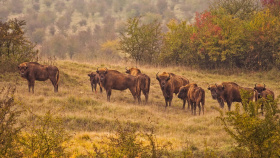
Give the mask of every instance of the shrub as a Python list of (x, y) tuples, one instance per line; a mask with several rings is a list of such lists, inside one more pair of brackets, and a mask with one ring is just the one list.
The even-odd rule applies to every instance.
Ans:
[(17, 105), (14, 100), (13, 96), (15, 91), (15, 87), (11, 86), (7, 87), (3, 87), (1, 91), (0, 92), (0, 157), (18, 157), (20, 154), (17, 144), (17, 138), (22, 126), (17, 126), (15, 125), (19, 122), (17, 120), (20, 115), (22, 111), (17, 109), (16, 106)]
[[(222, 122), (226, 131), (239, 145), (236, 149), (242, 151), (243, 153), (249, 152), (250, 157), (280, 157), (280, 147), (279, 149), (280, 141), (280, 121), (279, 116), (280, 112), (277, 105), (278, 99), (274, 101), (271, 99), (269, 99), (265, 101), (252, 102), (248, 103), (246, 101), (242, 102), (242, 105), (237, 104), (236, 109), (233, 111), (226, 112), (225, 115), (220, 109), (220, 117), (218, 117)], [(264, 117), (260, 116), (258, 112), (260, 108), (260, 104), (263, 104), (265, 113)], [(246, 94), (242, 94), (242, 98), (246, 98)]]
[(64, 151), (65, 149), (64, 145), (62, 144), (69, 140), (70, 136), (69, 135), (64, 128), (60, 119), (55, 117), (49, 111), (43, 116), (39, 116), (32, 113), (31, 114), (28, 121), (25, 122), (29, 122), (26, 125), (25, 131), (21, 133), (19, 141), (21, 145), (23, 152), (23, 154), (27, 157), (60, 157), (65, 155)]

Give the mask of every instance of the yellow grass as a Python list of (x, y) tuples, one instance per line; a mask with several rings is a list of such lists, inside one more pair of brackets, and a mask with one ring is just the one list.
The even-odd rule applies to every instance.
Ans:
[[(35, 81), (35, 94), (29, 93), (26, 79), (20, 78), (18, 73), (7, 73), (0, 76), (0, 85), (17, 84), (17, 89), (15, 95), (17, 100), (21, 101), (22, 105), (30, 109), (34, 113), (42, 115), (49, 110), (54, 114), (62, 118), (66, 128), (72, 135), (71, 141), (67, 145), (67, 152), (71, 153), (72, 157), (89, 152), (93, 152), (92, 143), (101, 141), (103, 137), (114, 133), (116, 120), (122, 123), (130, 122), (141, 131), (151, 127), (155, 127), (155, 134), (159, 142), (171, 142), (174, 151), (181, 151), (187, 146), (193, 146), (199, 151), (204, 151), (206, 141), (209, 148), (222, 153), (227, 153), (234, 143), (233, 139), (224, 131), (222, 126), (216, 118), (220, 114), (211, 106), (218, 106), (217, 101), (213, 100), (207, 88), (209, 84), (218, 83), (225, 81), (233, 81), (242, 86), (253, 87), (255, 83), (264, 83), (278, 95), (279, 88), (277, 82), (263, 77), (257, 73), (253, 74), (237, 74), (229, 76), (213, 74), (203, 71), (191, 70), (187, 68), (179, 67), (156, 67), (144, 66), (140, 67), (141, 71), (151, 77), (151, 85), (148, 105), (139, 105), (135, 103), (129, 90), (121, 91), (112, 90), (111, 102), (107, 102), (105, 90), (101, 95), (98, 88), (98, 93), (92, 93), (89, 78), (87, 74), (92, 71), (96, 71), (97, 67), (105, 66), (109, 69), (115, 69), (124, 73), (127, 65), (99, 64), (80, 63), (69, 61), (57, 61), (56, 64), (60, 71), (59, 93), (54, 93), (53, 88), (50, 81), (43, 82)], [(188, 78), (191, 82), (195, 82), (200, 86), (205, 89), (206, 94), (205, 115), (197, 116), (192, 115), (188, 109), (182, 110), (182, 101), (174, 95), (172, 107), (165, 108), (165, 102), (156, 77), (156, 72), (171, 72)], [(28, 118), (21, 116), (22, 121)]]

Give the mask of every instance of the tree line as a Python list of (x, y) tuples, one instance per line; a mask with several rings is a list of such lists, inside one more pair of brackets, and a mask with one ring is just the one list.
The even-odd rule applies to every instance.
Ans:
[(275, 67), (280, 68), (279, 60), (280, 56), (279, 52), (280, 48), (280, 30), (279, 26), (280, 22), (280, 5), (279, 1), (272, 1), (262, 0), (260, 5), (250, 0), (243, 1), (237, 0), (233, 0), (230, 4), (226, 1), (218, 0), (219, 3), (215, 3), (206, 11), (196, 14), (194, 22), (190, 24), (188, 21), (170, 20), (167, 25), (168, 31), (163, 32), (161, 22), (156, 20), (147, 24), (144, 22), (143, 17), (129, 18), (127, 27), (120, 37), (120, 49), (129, 54), (132, 59), (137, 63), (149, 64), (176, 65), (181, 65), (207, 69), (226, 68), (239, 68), (253, 70), (268, 70)]

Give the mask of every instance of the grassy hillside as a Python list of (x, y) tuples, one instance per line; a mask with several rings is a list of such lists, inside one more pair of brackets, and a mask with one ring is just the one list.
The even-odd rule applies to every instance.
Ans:
[[(93, 142), (98, 144), (105, 136), (113, 134), (116, 129), (116, 120), (121, 123), (130, 123), (139, 130), (146, 131), (153, 126), (159, 144), (171, 143), (172, 151), (182, 151), (188, 148), (198, 155), (207, 149), (215, 151), (219, 156), (226, 155), (232, 150), (232, 146), (234, 142), (224, 130), (220, 123), (216, 118), (220, 114), (211, 106), (218, 106), (217, 101), (213, 100), (207, 88), (209, 84), (220, 83), (224, 81), (230, 81), (237, 82), (240, 86), (253, 87), (255, 83), (264, 83), (278, 95), (279, 93), (279, 83), (277, 80), (277, 73), (272, 72), (258, 73), (237, 73), (229, 75), (220, 75), (215, 72), (209, 72), (193, 70), (181, 67), (155, 67), (145, 66), (139, 67), (141, 71), (151, 77), (151, 85), (148, 105), (139, 105), (135, 103), (132, 96), (128, 90), (122, 91), (112, 91), (111, 102), (106, 102), (106, 92), (100, 93), (98, 88), (98, 93), (92, 92), (89, 80), (88, 73), (94, 71), (99, 67), (106, 67), (109, 69), (115, 69), (121, 72), (125, 72), (126, 65), (120, 65), (93, 63), (79, 63), (71, 61), (57, 61), (56, 64), (60, 71), (59, 92), (54, 94), (53, 89), (50, 81), (42, 82), (35, 81), (35, 94), (28, 93), (27, 81), (21, 78), (17, 72), (13, 73), (0, 74), (0, 85), (16, 84), (17, 88), (15, 95), (18, 101), (20, 101), (22, 106), (39, 115), (42, 115), (49, 111), (62, 119), (65, 127), (72, 135), (71, 141), (66, 145), (69, 155), (81, 155), (94, 150), (92, 146)], [(206, 95), (205, 114), (200, 116), (195, 116), (191, 115), (190, 111), (182, 109), (182, 101), (174, 95), (172, 107), (165, 108), (165, 102), (157, 80), (155, 78), (157, 72), (164, 72), (162, 71), (170, 72), (187, 77), (191, 82), (195, 82), (200, 86), (205, 89)], [(28, 121), (27, 116), (21, 115), (21, 121)]]

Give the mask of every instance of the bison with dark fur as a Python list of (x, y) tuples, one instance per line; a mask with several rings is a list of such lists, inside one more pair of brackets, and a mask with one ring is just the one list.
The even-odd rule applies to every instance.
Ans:
[[(196, 107), (199, 107), (199, 114), (200, 116), (201, 109), (201, 107), (204, 115), (205, 94), (205, 91), (200, 87), (197, 86), (197, 84), (193, 83), (189, 84), (185, 85), (187, 86), (182, 86), (179, 91), (178, 98), (184, 99), (183, 100), (185, 105), (186, 100), (189, 102), (187, 103), (191, 105), (191, 108), (192, 114), (196, 115)], [(184, 108), (184, 105), (183, 106)]]
[(180, 87), (181, 87), (189, 83), (189, 80), (177, 75), (176, 75), (172, 73), (168, 73), (164, 72), (161, 74), (159, 76), (157, 72), (156, 77), (156, 79), (159, 81), (160, 87), (162, 91), (163, 95), (165, 99), (166, 107), (167, 107), (169, 103), (169, 107), (170, 106), (173, 98), (173, 93), (177, 94), (179, 91)]
[(148, 101), (148, 99), (150, 87), (150, 77), (145, 74), (142, 74), (140, 70), (137, 68), (129, 68), (131, 69), (126, 69), (126, 73), (131, 74), (129, 75), (137, 76), (138, 78), (138, 87), (140, 88), (138, 92), (139, 94), (138, 93), (139, 97), (141, 95), (141, 91), (142, 91), (145, 97), (146, 104)]
[(58, 92), (59, 71), (56, 66), (48, 65), (40, 65), (39, 63), (35, 62), (24, 62), (19, 65), (18, 68), (20, 72), (21, 77), (22, 77), (28, 80), (29, 93), (31, 88), (33, 93), (34, 93), (34, 88), (35, 80), (42, 81), (44, 81), (50, 79), (54, 87), (54, 92)]
[(99, 74), (100, 80), (100, 82), (102, 86), (106, 91), (107, 95), (107, 100), (110, 101), (110, 98), (112, 89), (117, 90), (122, 90), (129, 89), (133, 96), (136, 101), (137, 96), (138, 98), (138, 101), (140, 101), (139, 96), (136, 95), (138, 94), (137, 89), (138, 91), (137, 82), (137, 77), (131, 75), (123, 74), (118, 71), (114, 70), (109, 70), (106, 68), (104, 69), (97, 69), (97, 71), (95, 71)]
[(98, 84), (100, 88), (100, 93), (102, 93), (102, 88), (100, 84), (100, 81), (98, 73), (94, 72), (91, 73), (87, 75), (90, 77), (90, 81), (92, 89), (92, 93), (94, 88), (95, 89), (95, 93), (96, 93), (96, 89), (97, 85)]
[(223, 82), (223, 83), (219, 85), (215, 85), (217, 84), (208, 87), (208, 90), (210, 90), (213, 99), (217, 100), (222, 108), (224, 107), (224, 102), (226, 102), (228, 106), (228, 110), (230, 111), (232, 102), (242, 102), (240, 91), (244, 91), (250, 93), (248, 100), (248, 101), (252, 101), (257, 98), (257, 94), (255, 90), (251, 88), (248, 88), (242, 87), (237, 84), (233, 82)]

